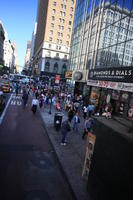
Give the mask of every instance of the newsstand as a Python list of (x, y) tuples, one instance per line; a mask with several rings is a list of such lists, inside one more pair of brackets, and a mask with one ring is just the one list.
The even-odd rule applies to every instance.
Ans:
[(54, 126), (57, 132), (58, 131), (60, 130), (63, 116), (64, 115), (60, 112), (56, 113), (55, 112), (54, 119)]

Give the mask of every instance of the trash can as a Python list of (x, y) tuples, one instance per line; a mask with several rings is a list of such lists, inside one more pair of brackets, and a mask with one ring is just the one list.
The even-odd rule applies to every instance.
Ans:
[(55, 113), (54, 120), (54, 126), (56, 130), (56, 131), (60, 130), (63, 116), (63, 114), (58, 112), (59, 113)]

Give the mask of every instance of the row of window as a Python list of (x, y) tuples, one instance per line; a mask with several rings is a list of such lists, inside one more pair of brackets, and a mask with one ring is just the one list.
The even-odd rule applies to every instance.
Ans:
[[(61, 9), (62, 9), (66, 10), (67, 6), (66, 4), (61, 4)], [(70, 11), (73, 12), (74, 10), (74, 8), (72, 7), (70, 7)], [(57, 4), (54, 0), (53, 5), (53, 6), (57, 6), (55, 5)]]
[[(59, 37), (63, 37), (63, 33), (61, 32), (57, 32), (58, 36)], [(52, 37), (53, 33), (53, 30), (50, 30), (50, 34)], [(70, 35), (68, 33), (67, 35), (67, 39), (70, 39)]]
[[(59, 58), (60, 57), (60, 53), (56, 53), (55, 56), (55, 57)], [(51, 56), (51, 51), (47, 51), (47, 56)], [(64, 55), (64, 59), (67, 59), (68, 58), (67, 55)]]
[[(57, 50), (61, 50), (61, 46), (57, 45), (56, 44), (56, 48)], [(52, 48), (52, 44), (49, 44), (49, 48), (51, 49)], [(69, 49), (68, 48), (67, 46), (66, 49), (67, 53)]]
[[(62, 44), (62, 40), (61, 39), (57, 39), (56, 43), (58, 44)], [(49, 42), (52, 42), (53, 40), (53, 38), (51, 37), (49, 37)], [(66, 45), (69, 46), (69, 41), (66, 41)]]
[[(57, 27), (61, 30), (64, 30), (64, 26), (60, 25)], [(51, 28), (54, 28), (54, 23), (51, 23)], [(68, 32), (71, 32), (71, 28), (69, 26), (68, 28)]]
[[(62, 8), (66, 9), (66, 5), (62, 4), (61, 3), (61, 8)], [(55, 0), (53, 3), (53, 6), (56, 6), (57, 2)], [(67, 0), (62, 0), (63, 3), (67, 3)], [(74, 5), (74, 0), (71, 0), (71, 4)]]

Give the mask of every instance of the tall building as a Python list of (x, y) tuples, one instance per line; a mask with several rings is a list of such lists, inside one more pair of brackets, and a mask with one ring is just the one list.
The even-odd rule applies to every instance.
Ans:
[(27, 46), (25, 60), (25, 68), (28, 69), (29, 67), (30, 61), (31, 47), (31, 41), (27, 41)]
[(5, 29), (5, 35), (4, 46), (3, 50), (4, 48), (4, 66), (9, 67), (11, 69), (15, 68), (14, 67), (15, 58), (14, 53), (14, 49), (13, 45), (12, 45), (10, 40), (9, 40), (7, 31)]
[(14, 57), (15, 61), (14, 59), (14, 65), (17, 72), (18, 70), (18, 61), (17, 48), (17, 44), (15, 40), (13, 43), (14, 53)]
[[(71, 47), (70, 53), (71, 57), (70, 58), (69, 69), (73, 71), (72, 79), (75, 81), (75, 93), (83, 94), (86, 99), (87, 104), (90, 101), (99, 107), (102, 103), (106, 104), (107, 102), (112, 104), (114, 113), (120, 113), (124, 116), (127, 116), (129, 108), (133, 105), (133, 46), (133, 22), (132, 7), (133, 1), (126, 1), (122, 0), (110, 1), (105, 0), (101, 1), (97, 1), (95, 0), (91, 1), (85, 0), (77, 1), (75, 13)], [(120, 112), (121, 107), (123, 111)]]
[(34, 30), (32, 34), (31, 46), (30, 59), (33, 59), (34, 52), (35, 40), (37, 29), (37, 22), (35, 22)]
[(0, 22), (0, 65), (4, 65), (4, 48), (3, 50), (5, 37), (4, 34), (5, 36), (4, 28), (1, 21)]
[(40, 0), (38, 5), (37, 26), (37, 31), (35, 40), (34, 55), (34, 63), (36, 74), (40, 75), (44, 75), (53, 76), (57, 73), (64, 77), (68, 64), (69, 55), (72, 29), (74, 16), (75, 6), (76, 1), (72, 0), (48, 0)]

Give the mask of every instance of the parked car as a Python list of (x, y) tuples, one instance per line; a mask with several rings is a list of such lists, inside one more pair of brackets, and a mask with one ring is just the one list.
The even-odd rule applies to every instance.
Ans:
[(0, 91), (0, 114), (2, 112), (5, 106), (5, 97), (2, 91)]
[(0, 91), (2, 91), (4, 93), (9, 93), (10, 91), (10, 87), (9, 83), (0, 83)]

